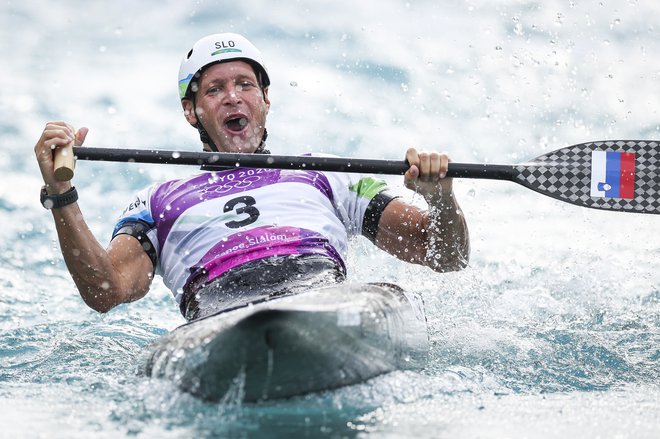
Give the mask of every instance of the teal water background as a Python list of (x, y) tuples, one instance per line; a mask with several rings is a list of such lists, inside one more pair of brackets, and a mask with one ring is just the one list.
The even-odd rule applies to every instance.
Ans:
[[(658, 216), (605, 212), (567, 205), (507, 182), (458, 180), (454, 186), (472, 231), (471, 267), (459, 273), (439, 274), (399, 262), (357, 239), (349, 258), (350, 281), (388, 280), (421, 292), (426, 302), (432, 345), (426, 370), (389, 374), (357, 386), (288, 401), (249, 406), (237, 403), (229, 394), (224, 404), (206, 404), (176, 390), (171, 384), (135, 377), (135, 357), (145, 344), (183, 322), (172, 298), (158, 279), (146, 299), (100, 316), (86, 307), (78, 295), (61, 258), (51, 216), (38, 203), (40, 180), (32, 148), (48, 119), (91, 127), (86, 146), (198, 150), (196, 132), (185, 123), (178, 101), (176, 78), (179, 61), (195, 39), (212, 32), (233, 31), (245, 34), (264, 52), (272, 80), (269, 147), (274, 153), (295, 154), (312, 150), (352, 157), (401, 158), (407, 146), (447, 150), (456, 162), (515, 163), (578, 142), (612, 139), (659, 139), (660, 55), (659, 4), (635, 1), (278, 1), (109, 1), (5, 1), (0, 7), (0, 169), (4, 178), (0, 195), (0, 438), (230, 437), (491, 438), (518, 437), (551, 438), (578, 437), (654, 438), (660, 436), (660, 225)], [(98, 239), (106, 244), (117, 216), (136, 191), (154, 181), (188, 174), (190, 169), (150, 165), (80, 162), (75, 180), (82, 210)], [(402, 181), (387, 177), (394, 187)]]

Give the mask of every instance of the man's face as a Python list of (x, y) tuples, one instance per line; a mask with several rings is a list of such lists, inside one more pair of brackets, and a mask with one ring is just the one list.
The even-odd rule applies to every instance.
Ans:
[(220, 152), (251, 153), (258, 148), (264, 133), (266, 117), (270, 105), (267, 88), (262, 91), (258, 83), (254, 70), (248, 63), (241, 61), (233, 61), (213, 65), (204, 71), (200, 80), (198, 89), (192, 91), (196, 93), (196, 107), (193, 113), (192, 101), (188, 100), (183, 101), (184, 108), (188, 122), (194, 125), (199, 119)]

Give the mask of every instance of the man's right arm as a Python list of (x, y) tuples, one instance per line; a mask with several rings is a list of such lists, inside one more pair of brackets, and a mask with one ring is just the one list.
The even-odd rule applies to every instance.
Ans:
[[(134, 301), (147, 294), (151, 281), (153, 270), (152, 262), (137, 239), (128, 235), (120, 235), (114, 238), (107, 249), (103, 248), (91, 232), (76, 202), (52, 210), (61, 249), (67, 267), (85, 303), (96, 311), (105, 312), (122, 303)], [(55, 179), (53, 171), (53, 152), (55, 148), (65, 146), (75, 139), (77, 145), (82, 144), (87, 133), (87, 128), (82, 128), (75, 136), (73, 127), (63, 122), (49, 122), (35, 147), (35, 152), (46, 187), (46, 191), (51, 195), (64, 193), (71, 188), (71, 182), (60, 182)]]
[(77, 203), (57, 209), (52, 209), (60, 245), (65, 262), (82, 298), (88, 306), (99, 312), (106, 312), (120, 304), (134, 301), (145, 296), (148, 291), (152, 279), (153, 267), (152, 262), (137, 239), (129, 235), (119, 235), (113, 239), (107, 249), (103, 248), (92, 234), (83, 218)]

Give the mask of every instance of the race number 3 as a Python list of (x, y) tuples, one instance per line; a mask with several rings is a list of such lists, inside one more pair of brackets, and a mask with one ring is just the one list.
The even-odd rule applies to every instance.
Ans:
[(254, 223), (258, 218), (260, 214), (259, 210), (254, 206), (256, 202), (254, 198), (250, 196), (241, 196), (228, 201), (224, 206), (223, 212), (225, 213), (233, 211), (238, 215), (247, 215), (239, 221), (234, 220), (225, 223), (226, 226), (233, 229), (239, 228)]

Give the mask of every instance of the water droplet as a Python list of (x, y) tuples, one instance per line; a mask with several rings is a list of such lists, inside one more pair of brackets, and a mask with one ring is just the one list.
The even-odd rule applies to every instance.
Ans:
[(521, 36), (524, 34), (522, 25), (520, 23), (516, 23), (514, 27), (514, 33), (517, 35)]

